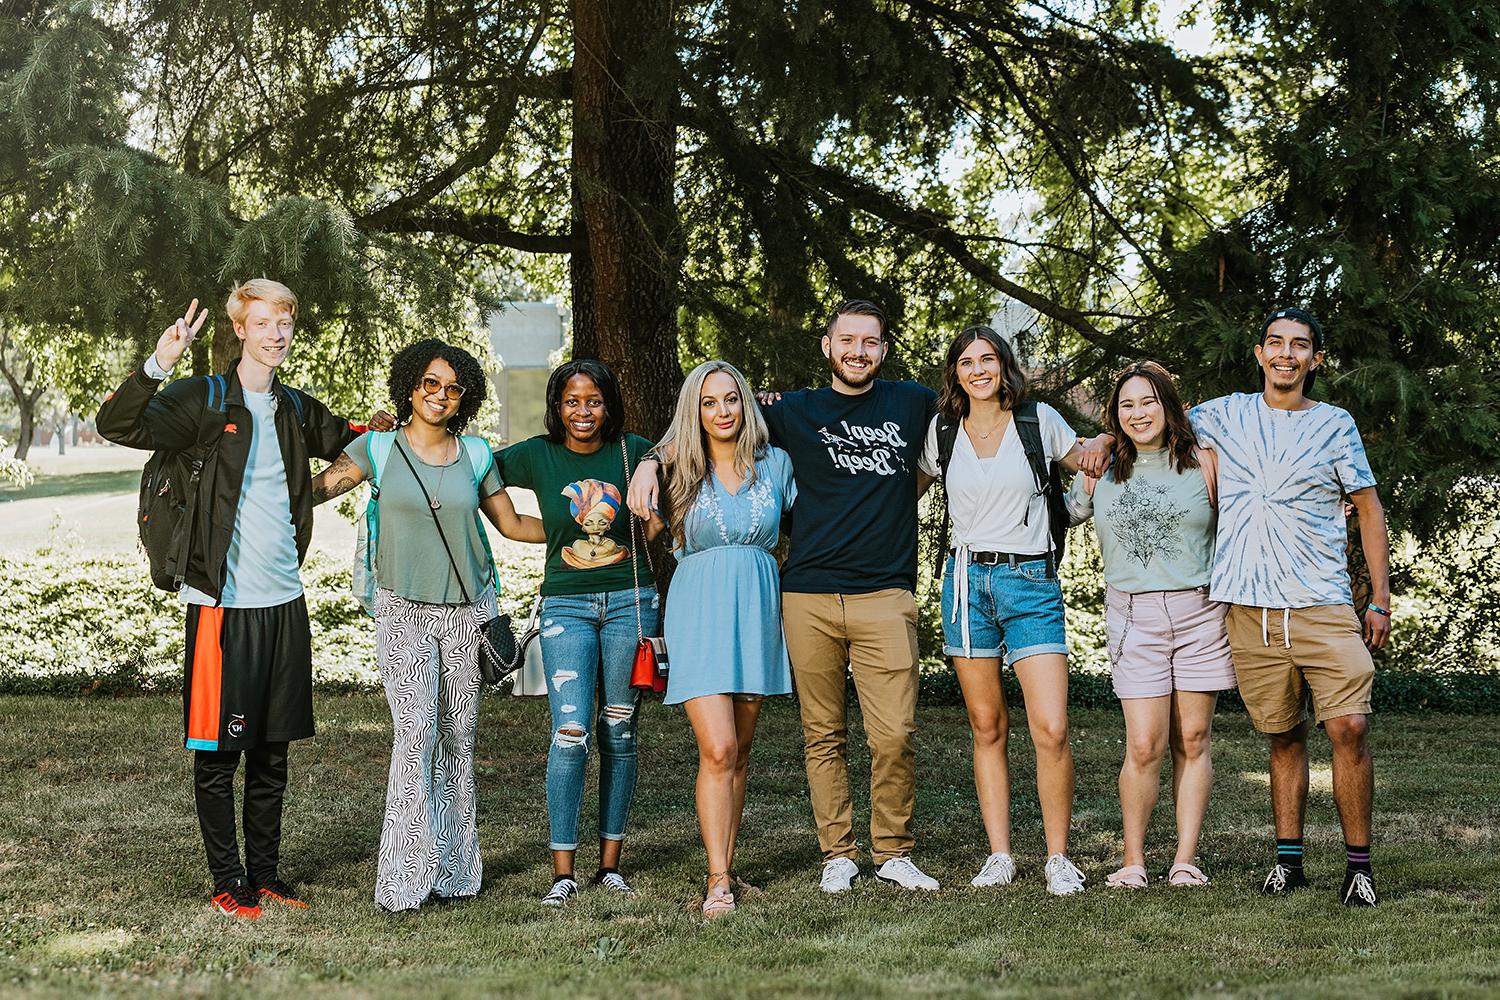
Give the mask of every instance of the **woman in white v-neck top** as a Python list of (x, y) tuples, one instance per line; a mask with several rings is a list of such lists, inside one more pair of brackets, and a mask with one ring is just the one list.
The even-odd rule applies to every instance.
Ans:
[[(1084, 877), (1066, 855), (1074, 791), (1074, 768), (1068, 739), (1066, 638), (1062, 592), (1057, 579), (1046, 499), (1038, 490), (1013, 416), (1025, 393), (1025, 378), (1010, 347), (992, 328), (975, 325), (958, 334), (947, 352), (938, 416), (930, 424), (920, 466), (926, 476), (942, 476), (953, 530), (944, 572), (942, 610), (946, 654), (953, 658), (973, 732), (975, 784), (990, 851), (972, 885), (991, 886), (1011, 883), (1016, 871), (1010, 847), (1009, 774), (1006, 753), (1009, 719), (1001, 682), (1001, 657), (1014, 671), (1024, 691), (1028, 724), (1037, 756), (1037, 786), (1047, 842), (1047, 891), (1059, 896), (1083, 891)], [(1035, 404), (1045, 458), (1075, 472), (1083, 450), (1071, 427), (1052, 406)], [(946, 470), (939, 467), (938, 425), (958, 420), (958, 431)]]

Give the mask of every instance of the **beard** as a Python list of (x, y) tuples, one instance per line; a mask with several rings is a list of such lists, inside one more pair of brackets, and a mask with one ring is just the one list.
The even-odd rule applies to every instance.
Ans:
[(839, 357), (831, 356), (830, 361), (833, 374), (842, 382), (852, 388), (861, 388), (876, 378), (882, 366), (882, 362), (872, 360), (868, 367), (861, 371), (855, 371), (848, 369)]

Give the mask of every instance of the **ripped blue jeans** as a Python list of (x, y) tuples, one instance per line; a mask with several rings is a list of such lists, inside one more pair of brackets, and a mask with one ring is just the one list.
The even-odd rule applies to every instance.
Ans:
[[(593, 594), (548, 596), (543, 599), (540, 636), (552, 724), (547, 766), (546, 793), (552, 850), (575, 850), (578, 845), (578, 827), (589, 745), (597, 744), (600, 758), (599, 803), (600, 839), (623, 841), (637, 776), (637, 694), (629, 684), (637, 644), (636, 591), (627, 589)], [(656, 635), (660, 600), (652, 586), (639, 590), (641, 623), (646, 635)]]

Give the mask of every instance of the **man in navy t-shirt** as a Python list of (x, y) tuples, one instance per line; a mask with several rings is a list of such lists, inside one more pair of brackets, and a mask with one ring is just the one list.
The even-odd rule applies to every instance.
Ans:
[[(877, 878), (910, 889), (937, 890), (938, 884), (911, 861), (914, 802), (913, 732), (918, 685), (916, 622), (918, 459), (928, 424), (935, 411), (936, 393), (918, 383), (877, 379), (890, 345), (885, 316), (874, 303), (855, 299), (838, 308), (821, 343), (832, 369), (832, 386), (784, 394), (764, 409), (773, 443), (790, 454), (799, 493), (792, 520), (790, 554), (782, 570), (784, 628), (800, 704), (811, 798), (824, 861), (820, 887), (829, 894), (845, 891), (859, 872), (847, 764), (846, 671), (852, 671), (871, 753), (871, 847)], [(631, 506), (640, 516), (654, 501), (656, 465), (644, 462), (630, 492)]]

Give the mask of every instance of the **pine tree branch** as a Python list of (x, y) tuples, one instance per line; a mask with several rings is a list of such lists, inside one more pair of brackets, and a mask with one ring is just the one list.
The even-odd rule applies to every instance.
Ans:
[(275, 133), (292, 134), (305, 132), (320, 120), (343, 111), (358, 99), (374, 95), (442, 87), (462, 90), (514, 88), (516, 96), (542, 100), (571, 101), (571, 69), (565, 67), (538, 75), (516, 74), (477, 77), (445, 75), (370, 81), (336, 89), (314, 97), (307, 102), (299, 115), (267, 121), (245, 135), (202, 171), (209, 176)]
[(992, 265), (975, 254), (947, 218), (930, 209), (913, 206), (877, 186), (808, 159), (792, 157), (784, 150), (761, 143), (737, 130), (727, 115), (712, 115), (684, 102), (678, 110), (680, 123), (698, 130), (722, 147), (721, 154), (728, 157), (750, 157), (812, 193), (820, 192), (833, 196), (846, 205), (875, 216), (941, 249), (969, 274), (1015, 300), (1072, 329), (1088, 341), (1106, 349), (1116, 347), (1116, 338), (1095, 326), (1085, 314), (1010, 280)]
[(572, 253), (586, 249), (586, 239), (570, 233), (528, 233), (515, 230), (506, 219), (494, 213), (477, 213), (467, 214), (439, 208), (422, 214), (412, 214), (389, 220), (375, 227), (361, 221), (360, 226), (367, 231), (391, 233), (423, 233), (452, 236), (475, 244), (507, 247), (533, 253)]
[[(470, 171), (488, 164), (502, 148), (519, 108), (520, 88), (513, 85), (505, 86), (486, 114), (479, 143), (459, 156), (415, 189), (365, 216), (359, 221), (376, 228), (430, 202)], [(514, 63), (516, 73), (529, 64), (544, 35), (551, 13), (551, 3), (543, 0), (531, 36)]]
[[(1023, 87), (990, 37), (975, 26), (970, 18), (947, 6), (923, 0), (912, 0), (913, 5), (948, 23), (963, 36), (990, 62), (1027, 118), (1042, 134), (1065, 170), (1092, 205), (1138, 255), (1143, 265), (1160, 285), (1167, 286), (1166, 277), (1152, 256), (1102, 200), (1054, 126), (1034, 103), (1027, 88)], [(1035, 57), (1035, 51), (1028, 46), (1027, 51)]]

